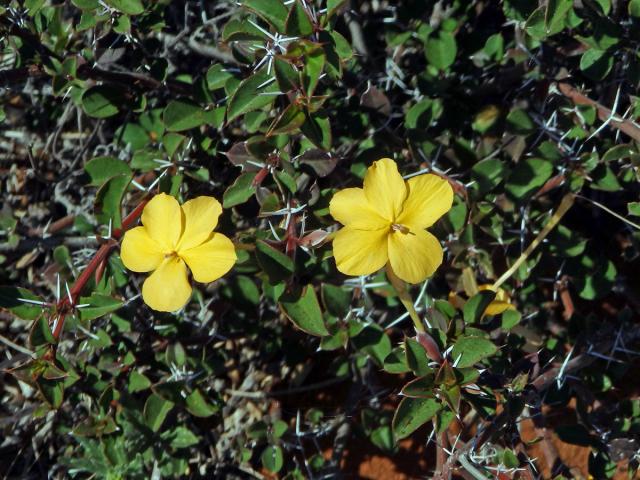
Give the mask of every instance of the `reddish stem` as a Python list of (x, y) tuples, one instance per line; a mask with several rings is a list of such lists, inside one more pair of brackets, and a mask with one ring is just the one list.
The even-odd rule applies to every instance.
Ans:
[(57, 342), (64, 328), (65, 317), (74, 306), (78, 297), (91, 277), (101, 266), (105, 264), (107, 259), (114, 249), (118, 246), (118, 241), (123, 233), (135, 223), (142, 213), (142, 212), (148, 201), (146, 197), (122, 222), (121, 228), (115, 229), (112, 233), (112, 237), (102, 244), (87, 266), (83, 271), (70, 289), (70, 295), (63, 297), (57, 304), (52, 318), (59, 316), (52, 334)]

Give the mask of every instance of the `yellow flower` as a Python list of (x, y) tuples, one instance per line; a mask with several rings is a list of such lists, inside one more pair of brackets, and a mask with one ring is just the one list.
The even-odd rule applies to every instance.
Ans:
[(181, 207), (174, 197), (164, 194), (157, 194), (144, 208), (141, 219), (143, 225), (127, 231), (124, 236), (121, 247), (121, 258), (126, 268), (135, 272), (153, 272), (143, 283), (142, 296), (145, 303), (155, 310), (168, 312), (177, 310), (184, 306), (190, 298), (192, 290), (188, 278), (187, 264), (197, 282), (207, 283), (214, 281), (229, 271), (237, 260), (233, 243), (224, 235), (213, 232), (222, 211), (221, 205), (215, 198), (203, 196), (187, 201)]
[(510, 302), (510, 298), (508, 293), (502, 288), (498, 288), (497, 291), (489, 284), (478, 285), (478, 290), (481, 291), (487, 290), (496, 291), (496, 296), (487, 307), (485, 310), (484, 315), (489, 315), (491, 316), (498, 315), (509, 309), (516, 309)]
[[(483, 317), (488, 315), (491, 316), (499, 315), (509, 309), (516, 309), (510, 302), (510, 295), (503, 289), (498, 287), (497, 291), (489, 284), (478, 285), (476, 292), (465, 292), (469, 298), (479, 291), (487, 290), (496, 291), (496, 295), (495, 297), (486, 308), (483, 314)], [(451, 291), (448, 298), (451, 305), (460, 310), (463, 308), (467, 300), (460, 295), (453, 291)]]
[(336, 193), (330, 203), (330, 214), (345, 226), (337, 232), (333, 242), (333, 250), (338, 270), (344, 274), (357, 276), (374, 273), (389, 262), (396, 276), (409, 283), (419, 283), (431, 276), (442, 262), (443, 251), (438, 239), (424, 229), (432, 225), (452, 207), (453, 190), (447, 181), (433, 174), (425, 174), (413, 177), (406, 181), (399, 174), (396, 163), (392, 159), (384, 158), (373, 163), (365, 175), (363, 188), (347, 188)]

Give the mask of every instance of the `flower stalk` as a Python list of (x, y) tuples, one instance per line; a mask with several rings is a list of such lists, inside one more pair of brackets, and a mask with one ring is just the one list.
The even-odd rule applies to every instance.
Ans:
[(411, 295), (408, 290), (407, 285), (404, 281), (397, 277), (390, 265), (387, 265), (386, 271), (387, 277), (397, 294), (401, 302), (404, 306), (413, 322), (416, 332), (421, 333), (426, 331), (421, 319), (416, 310)]

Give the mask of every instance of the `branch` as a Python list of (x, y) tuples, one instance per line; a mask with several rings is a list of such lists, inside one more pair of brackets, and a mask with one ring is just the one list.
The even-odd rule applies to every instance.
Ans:
[(633, 121), (620, 119), (622, 121), (615, 120), (616, 116), (610, 109), (591, 99), (566, 82), (560, 82), (556, 84), (557, 90), (570, 100), (576, 105), (585, 105), (595, 107), (597, 110), (598, 118), (603, 121), (609, 121), (609, 125), (621, 131), (636, 141), (640, 141), (640, 129)]

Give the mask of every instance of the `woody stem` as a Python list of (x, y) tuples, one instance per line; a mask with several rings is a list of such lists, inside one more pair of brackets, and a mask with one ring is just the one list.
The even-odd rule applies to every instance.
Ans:
[(388, 263), (386, 270), (387, 277), (396, 291), (401, 302), (406, 309), (414, 324), (416, 332), (426, 332), (425, 328), (414, 306), (413, 300), (408, 290), (406, 283), (397, 276)]

